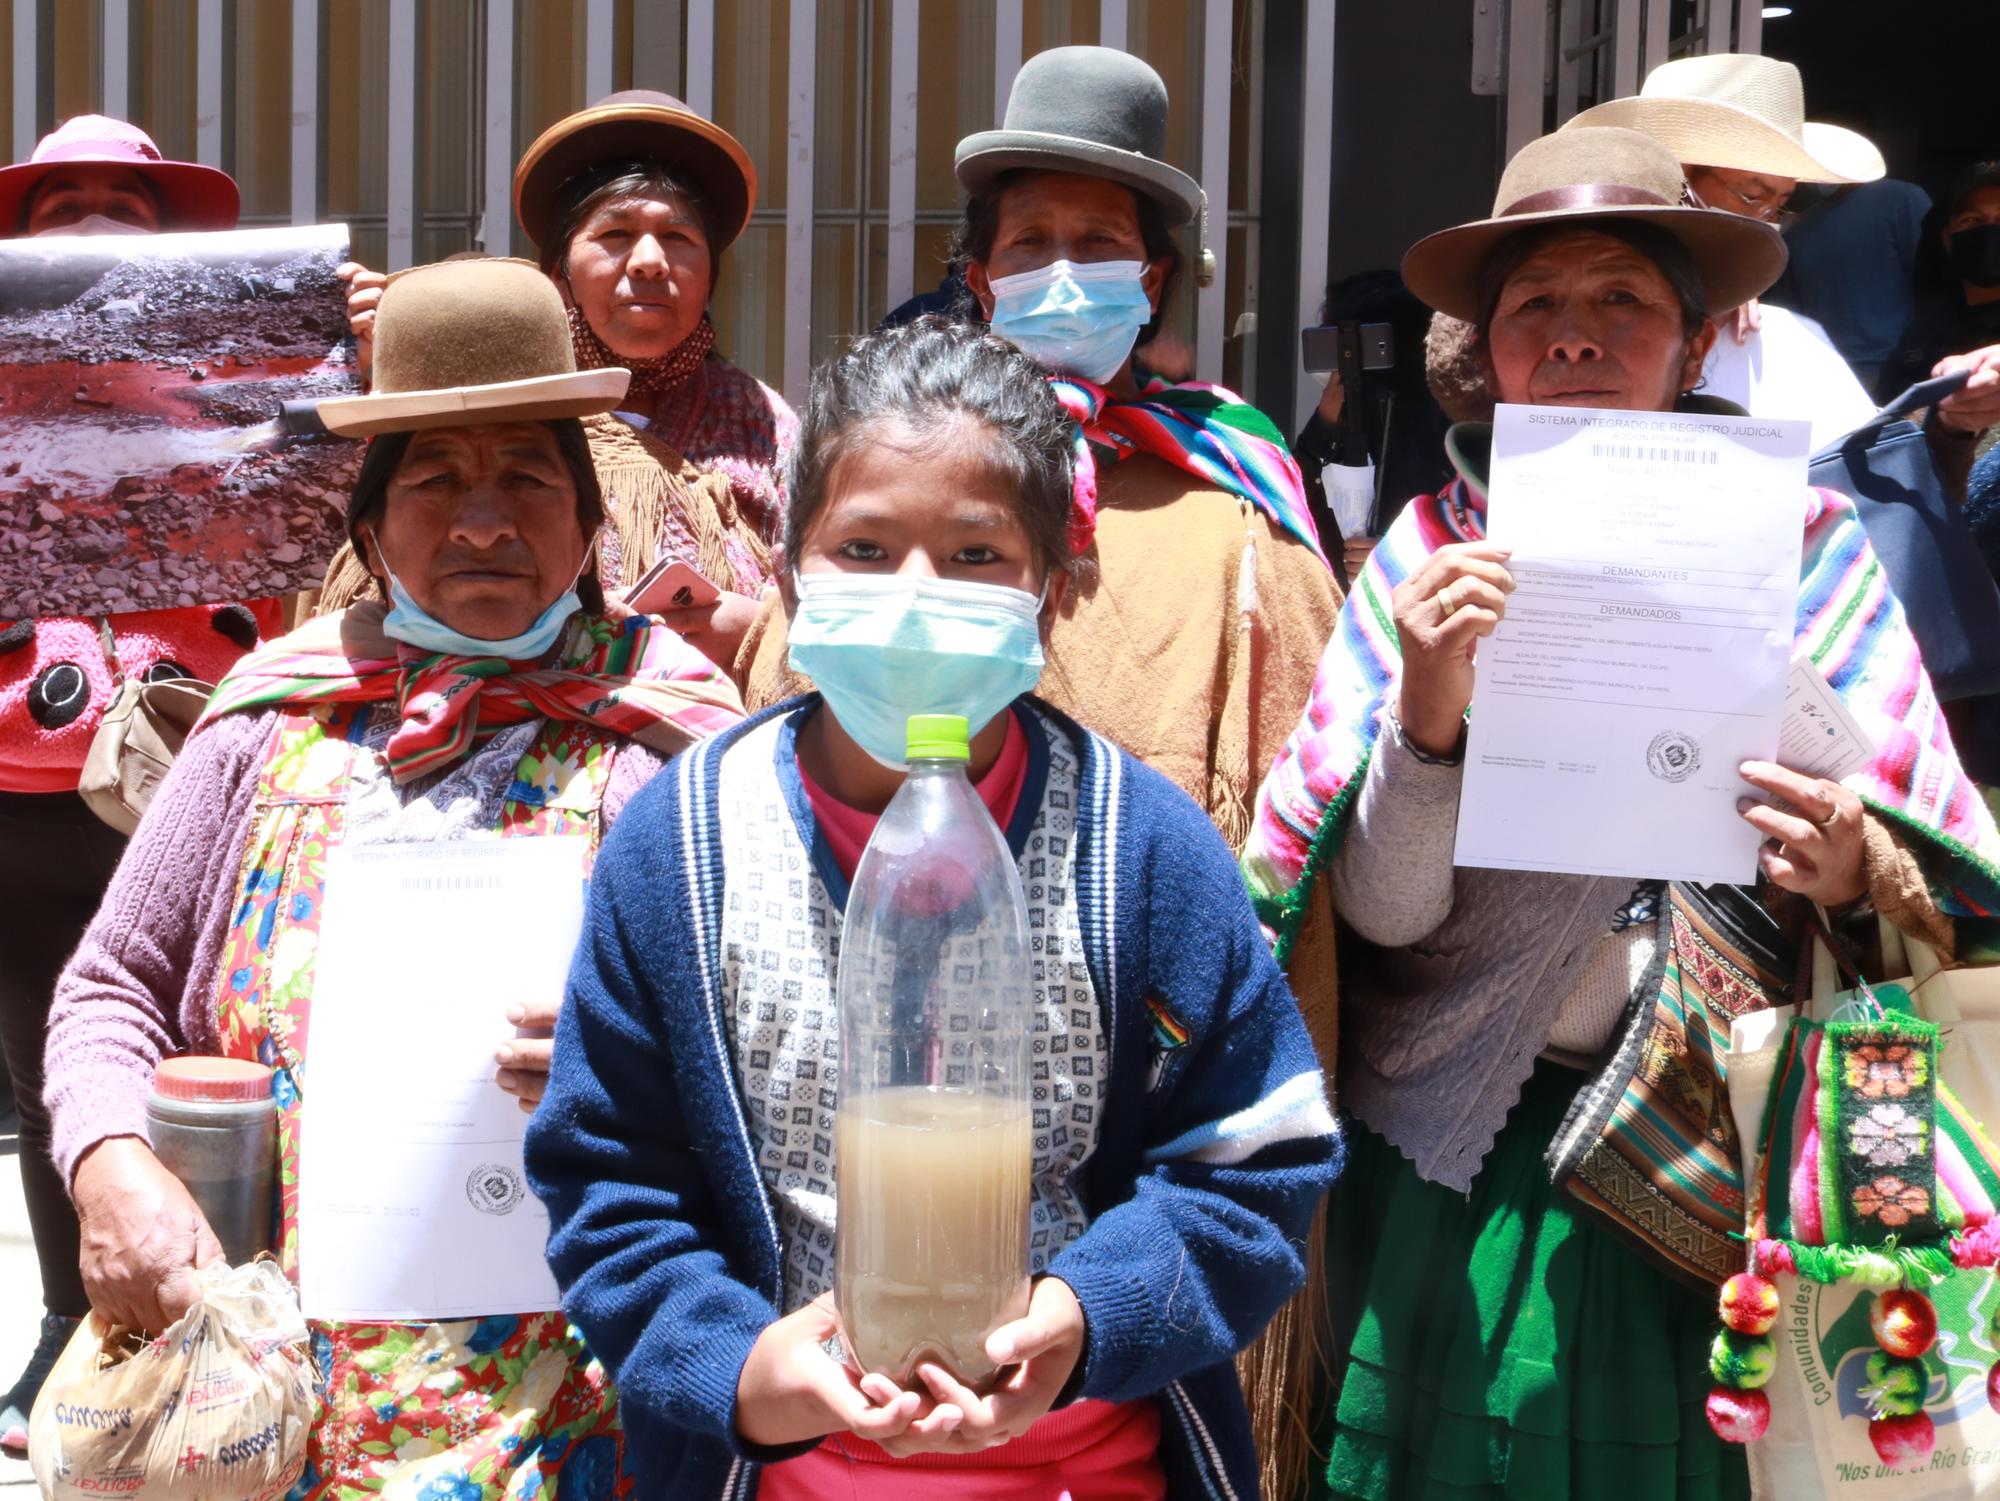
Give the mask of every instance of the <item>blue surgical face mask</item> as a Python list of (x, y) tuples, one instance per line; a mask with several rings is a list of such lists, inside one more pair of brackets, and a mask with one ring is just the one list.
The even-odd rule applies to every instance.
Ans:
[(993, 307), (991, 329), (1048, 370), (1102, 383), (1114, 377), (1130, 355), (1139, 333), (1153, 315), (1143, 282), (1146, 262), (1118, 261), (1077, 264), (1058, 259), (1037, 270), (992, 280)]
[(383, 622), (383, 630), (390, 638), (424, 651), (471, 657), (493, 657), (516, 661), (537, 660), (553, 648), (567, 620), (582, 608), (574, 585), (538, 615), (525, 631), (506, 639), (490, 640), (472, 637), (457, 631), (425, 610), (399, 581), (383, 559), (383, 566), (388, 578), (391, 606)]
[(915, 714), (961, 714), (976, 734), (1017, 697), (1035, 687), (1044, 663), (1039, 624), (1040, 599), (1021, 590), (979, 583), (870, 574), (820, 573), (797, 576), (797, 607), (788, 631), (792, 667), (812, 678), (841, 727), (876, 761), (895, 770), (905, 768), (907, 720)]

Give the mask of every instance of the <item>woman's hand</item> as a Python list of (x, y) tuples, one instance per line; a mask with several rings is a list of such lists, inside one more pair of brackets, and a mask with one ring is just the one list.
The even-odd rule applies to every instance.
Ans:
[(1762, 319), (1760, 306), (1756, 298), (1752, 298), (1739, 306), (1731, 313), (1724, 315), (1724, 321), (1738, 346), (1747, 345), (1753, 335), (1760, 331)]
[(1393, 590), (1392, 607), (1401, 647), (1402, 679), (1397, 713), (1405, 736), (1415, 748), (1429, 755), (1448, 756), (1455, 750), (1473, 688), (1476, 641), (1491, 634), (1504, 614), (1507, 597), (1516, 586), (1504, 564), (1511, 550), (1483, 542), (1447, 545), (1437, 550), (1419, 570)]
[(1380, 538), (1364, 536), (1343, 539), (1343, 558), (1346, 575), (1350, 588), (1359, 577)]
[(1949, 356), (1939, 362), (1930, 373), (1935, 378), (1962, 371), (1971, 371), (1971, 378), (1963, 389), (1938, 403), (1936, 410), (1939, 423), (1955, 432), (1977, 434), (2000, 422), (2000, 345), (1992, 345), (1960, 355)]
[[(885, 1377), (873, 1375), (857, 1379), (847, 1366), (831, 1358), (823, 1347), (838, 1329), (830, 1293), (764, 1328), (738, 1376), (735, 1429), (747, 1442), (768, 1447), (797, 1444), (843, 1430), (885, 1446), (911, 1429), (923, 1404), (916, 1393), (902, 1391)], [(934, 1413), (928, 1418), (934, 1430), (941, 1430), (951, 1414)]]
[(503, 1091), (515, 1096), (522, 1111), (531, 1114), (545, 1093), (552, 1060), (552, 1036), (560, 1005), (560, 999), (513, 1005), (507, 1009), (507, 1020), (517, 1028), (517, 1035), (496, 1048), (495, 1061), (500, 1065), (495, 1081)]
[(674, 608), (658, 612), (656, 616), (727, 673), (732, 667), (745, 636), (759, 614), (758, 600), (750, 596), (725, 590), (712, 604)]
[[(937, 1405), (906, 1433), (881, 1445), (896, 1457), (927, 1452), (973, 1452), (1001, 1445), (1023, 1434), (1048, 1411), (1069, 1380), (1084, 1350), (1086, 1321), (1073, 1291), (1059, 1277), (1043, 1276), (1035, 1282), (1027, 1314), (995, 1331), (986, 1341), (987, 1358), (1012, 1369), (992, 1393), (981, 1398), (940, 1366), (929, 1362), (918, 1367), (918, 1373)], [(937, 1421), (944, 1414), (953, 1418), (947, 1426)]]
[(356, 340), (356, 358), (358, 372), (365, 384), (371, 372), (373, 333), (377, 310), (387, 279), (387, 274), (370, 270), (351, 260), (338, 266), (335, 273), (337, 279), (348, 284), (347, 307), (350, 326)]
[(1344, 408), (1344, 385), (1339, 372), (1327, 372), (1326, 383), (1317, 404), (1317, 410), (1321, 418), (1328, 423), (1338, 423)]
[(1769, 839), (1759, 852), (1760, 866), (1773, 883), (1832, 909), (1858, 900), (1867, 890), (1862, 804), (1856, 794), (1836, 782), (1807, 776), (1767, 762), (1748, 761), (1739, 768), (1743, 779), (1783, 804), (1782, 808), (1752, 797), (1739, 798), (1739, 815)]
[(84, 1154), (76, 1169), (71, 1193), (81, 1226), (80, 1270), (90, 1305), (103, 1322), (161, 1334), (199, 1299), (200, 1286), (195, 1269), (224, 1257), (223, 1248), (184, 1185), (158, 1161), (147, 1143), (133, 1136), (103, 1139)]

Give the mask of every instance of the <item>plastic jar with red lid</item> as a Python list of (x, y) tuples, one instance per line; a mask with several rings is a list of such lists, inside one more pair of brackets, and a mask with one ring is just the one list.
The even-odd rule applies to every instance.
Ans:
[(245, 1263), (273, 1247), (277, 1144), (271, 1068), (251, 1061), (187, 1055), (159, 1063), (148, 1103), (148, 1132), (154, 1154), (189, 1189), (233, 1266)]

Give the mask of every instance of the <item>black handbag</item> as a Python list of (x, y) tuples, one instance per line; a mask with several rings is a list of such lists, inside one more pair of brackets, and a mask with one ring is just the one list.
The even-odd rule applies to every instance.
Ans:
[(1908, 416), (1957, 392), (1969, 377), (1963, 372), (1914, 384), (1867, 421), (1811, 458), (1809, 482), (1851, 497), (1904, 611), (1939, 699), (1947, 701), (2000, 692), (2000, 591), (1959, 505), (1948, 495), (1922, 429)]

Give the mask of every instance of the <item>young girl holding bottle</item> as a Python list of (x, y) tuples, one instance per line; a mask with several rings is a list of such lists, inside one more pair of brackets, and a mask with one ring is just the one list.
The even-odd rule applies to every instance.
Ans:
[[(654, 1495), (746, 1497), (1152, 1498), (1256, 1493), (1256, 1461), (1232, 1359), (1300, 1283), (1305, 1229), (1337, 1167), (1337, 1140), (1310, 1043), (1250, 910), (1229, 851), (1198, 807), (1163, 778), (1031, 696), (1065, 582), (1074, 430), (1036, 367), (1003, 340), (931, 318), (859, 343), (817, 375), (791, 462), (785, 584), (793, 658), (819, 687), (693, 749), (634, 799), (600, 856), (544, 1103), (529, 1131), (528, 1169), (553, 1221), (549, 1253), (570, 1313), (618, 1379), (632, 1465)], [(932, 712), (962, 715), (971, 729), (968, 774), (1016, 858), (1035, 943), (1029, 1297), (1024, 1316), (991, 1332), (984, 1353), (1004, 1370), (988, 1391), (972, 1391), (938, 1363), (920, 1363), (907, 1386), (849, 1367), (834, 1336), (834, 1135), (838, 1050), (834, 989), (847, 887), (876, 820), (902, 783), (907, 718)]]

